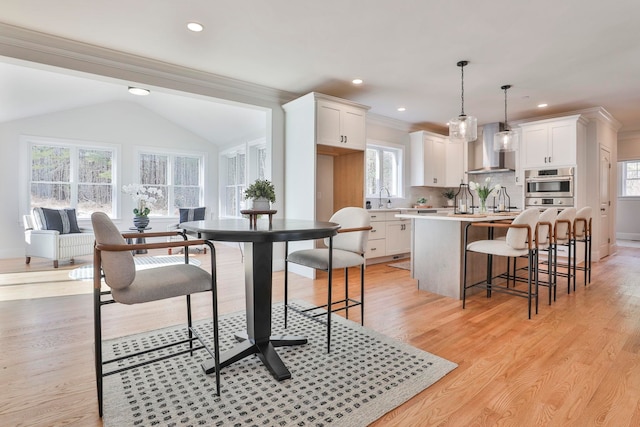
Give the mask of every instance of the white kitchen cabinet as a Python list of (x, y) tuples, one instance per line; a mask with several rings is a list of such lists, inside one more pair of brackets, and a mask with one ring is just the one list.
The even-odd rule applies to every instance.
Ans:
[(574, 166), (577, 162), (577, 129), (580, 115), (551, 119), (521, 124), (522, 133), (521, 150), (521, 160), (523, 168), (538, 168), (562, 166)]
[(372, 228), (369, 233), (369, 238), (367, 246), (367, 250), (365, 254), (365, 258), (372, 258), (381, 257), (386, 255), (386, 212), (375, 212), (377, 213), (370, 212), (370, 224)]
[(383, 261), (394, 256), (404, 254), (410, 253), (411, 247), (411, 221), (406, 219), (399, 219), (394, 216), (400, 211), (376, 211), (370, 213), (370, 222), (372, 229), (370, 232), (365, 258), (370, 259), (379, 258)]
[(324, 99), (316, 99), (317, 128), (317, 144), (351, 149), (356, 150), (365, 150), (366, 146), (366, 116), (366, 110), (362, 108), (347, 105), (343, 103), (331, 101)]
[[(285, 112), (284, 180), (284, 200), (289, 201), (284, 205), (283, 216), (289, 218), (323, 221), (327, 221), (332, 213), (346, 206), (364, 206), (365, 130), (365, 113), (369, 107), (313, 92), (282, 105)], [(319, 105), (330, 105), (343, 106), (345, 111), (359, 110), (362, 114), (359, 119), (359, 129), (357, 134), (350, 130), (353, 125), (349, 119), (342, 120), (340, 114), (326, 109), (319, 113)], [(331, 145), (326, 137), (320, 142), (318, 134), (322, 129), (322, 135), (331, 133), (329, 129), (337, 123), (338, 142), (340, 133), (359, 136), (347, 138), (347, 143), (339, 146)], [(316, 247), (314, 241), (300, 241), (289, 244), (291, 251)], [(315, 277), (315, 270), (297, 266), (291, 268), (300, 268), (293, 272), (309, 277)], [(357, 148), (350, 148), (349, 144), (361, 139)], [(335, 123), (328, 125), (332, 114), (336, 115)]]
[(447, 140), (445, 136), (425, 131), (419, 131), (410, 133), (411, 143), (411, 186), (425, 186), (442, 187), (446, 186), (446, 170), (445, 166), (446, 158), (446, 142)]
[(411, 221), (403, 218), (402, 220), (395, 218), (395, 221), (386, 221), (386, 255), (396, 255), (410, 252), (411, 248)]
[(466, 142), (458, 140), (454, 141), (446, 140), (445, 149), (445, 181), (444, 185), (447, 187), (458, 187), (461, 183), (466, 181), (465, 167), (466, 149)]

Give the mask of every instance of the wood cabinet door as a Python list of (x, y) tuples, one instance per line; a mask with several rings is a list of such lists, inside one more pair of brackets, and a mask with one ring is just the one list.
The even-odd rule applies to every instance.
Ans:
[(338, 146), (342, 146), (341, 137), (340, 117), (341, 113), (340, 106), (334, 103), (318, 100), (317, 105), (316, 117), (317, 119), (317, 131), (316, 143), (321, 145)]
[(366, 120), (364, 111), (358, 109), (346, 107), (342, 110), (340, 118), (341, 120), (341, 129), (344, 145), (348, 148), (358, 150), (365, 150), (366, 144)]
[(548, 125), (542, 125), (532, 126), (523, 128), (522, 139), (522, 159), (525, 167), (543, 167), (547, 164), (548, 152)]
[(396, 221), (390, 221), (386, 223), (387, 232), (386, 241), (386, 255), (393, 255), (411, 252), (411, 220), (398, 220)]
[(577, 138), (575, 121), (552, 123), (549, 126), (549, 139), (548, 164), (555, 165), (572, 165), (576, 163), (576, 144)]

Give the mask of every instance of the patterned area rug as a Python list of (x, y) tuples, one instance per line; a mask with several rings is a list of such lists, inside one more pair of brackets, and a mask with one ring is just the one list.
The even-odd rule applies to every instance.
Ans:
[(402, 262), (390, 263), (392, 264), (387, 264), (387, 266), (407, 270), (411, 270), (411, 266), (410, 261), (400, 261)]
[[(275, 380), (256, 356), (250, 356), (221, 370), (221, 397), (215, 396), (215, 377), (204, 373), (199, 363), (210, 355), (202, 349), (192, 357), (186, 355), (105, 377), (103, 426), (109, 427), (158, 425), (163, 426), (365, 426), (433, 384), (456, 367), (454, 363), (362, 327), (358, 324), (336, 316), (332, 326), (332, 353), (326, 354), (326, 326), (290, 310), (288, 334), (305, 334), (309, 341), (307, 345), (276, 348), (278, 353), (292, 374), (292, 378), (279, 382)], [(138, 349), (186, 335), (186, 328), (173, 327), (105, 342), (104, 351), (107, 359), (123, 350)], [(220, 317), (221, 351), (234, 345), (233, 332), (245, 329), (244, 312)], [(272, 330), (277, 334), (283, 333), (282, 304), (274, 305)], [(211, 321), (202, 321), (197, 324), (199, 332), (211, 340)]]
[[(184, 263), (184, 255), (168, 255), (164, 256), (135, 256), (134, 261), (137, 269), (142, 269), (151, 268), (173, 264), (180, 264)], [(89, 264), (80, 267), (69, 272), (69, 277), (74, 280), (93, 280), (93, 264)], [(198, 266), (202, 264), (198, 259), (189, 258), (189, 263)]]

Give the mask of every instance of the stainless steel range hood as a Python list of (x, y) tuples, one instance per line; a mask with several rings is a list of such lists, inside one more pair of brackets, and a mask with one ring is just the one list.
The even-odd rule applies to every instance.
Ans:
[(481, 143), (481, 147), (477, 147), (482, 149), (482, 167), (471, 168), (467, 174), (499, 173), (512, 172), (515, 170), (515, 153), (496, 152), (493, 148), (494, 144), (494, 135), (499, 132), (504, 130), (504, 124), (500, 122), (485, 124), (482, 128), (482, 137), (481, 141), (476, 141), (475, 144)]

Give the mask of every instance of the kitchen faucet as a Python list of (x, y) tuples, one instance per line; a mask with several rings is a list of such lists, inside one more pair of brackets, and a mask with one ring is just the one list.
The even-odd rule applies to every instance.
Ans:
[(382, 201), (382, 194), (383, 190), (387, 192), (387, 195), (390, 200), (390, 195), (389, 191), (385, 187), (381, 187), (379, 194), (379, 201), (378, 208), (383, 208), (384, 206), (383, 202)]

